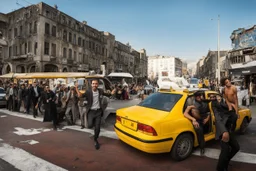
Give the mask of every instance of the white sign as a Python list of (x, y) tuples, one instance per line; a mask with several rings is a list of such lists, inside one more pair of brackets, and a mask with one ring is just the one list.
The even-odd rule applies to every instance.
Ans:
[(250, 70), (246, 70), (248, 71), (243, 71), (241, 72), (245, 74), (246, 73), (250, 73)]

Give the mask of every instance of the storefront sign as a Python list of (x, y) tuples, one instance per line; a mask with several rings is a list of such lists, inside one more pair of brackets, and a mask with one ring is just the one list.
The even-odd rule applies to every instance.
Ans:
[(250, 70), (246, 70), (241, 72), (244, 74), (250, 73)]

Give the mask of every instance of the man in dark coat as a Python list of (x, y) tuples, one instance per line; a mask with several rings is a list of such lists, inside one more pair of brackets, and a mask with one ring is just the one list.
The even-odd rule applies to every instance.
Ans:
[[(88, 90), (83, 94), (80, 93), (78, 89), (78, 85), (75, 86), (76, 91), (79, 96), (85, 98), (87, 101), (86, 108), (87, 120), (88, 124), (88, 128), (92, 128), (93, 126), (95, 127), (94, 132), (94, 136), (95, 148), (98, 150), (100, 147), (100, 143), (99, 145), (98, 138), (100, 133), (101, 117), (103, 116), (103, 112), (107, 106), (107, 102), (103, 100), (103, 95), (107, 95), (103, 92), (103, 90), (98, 88), (99, 82), (97, 79), (93, 79), (92, 82), (91, 86), (92, 88)], [(105, 103), (103, 104), (102, 102), (104, 101)]]
[(35, 119), (37, 115), (37, 111), (36, 106), (38, 102), (38, 100), (41, 94), (41, 91), (37, 84), (37, 82), (34, 82), (33, 85), (30, 90), (31, 95), (31, 99), (33, 106), (33, 115)]
[(216, 139), (220, 139), (221, 151), (219, 158), (219, 160), (217, 166), (217, 171), (227, 171), (230, 160), (234, 157), (237, 152), (239, 151), (240, 147), (237, 141), (233, 132), (234, 129), (232, 128), (234, 123), (234, 121), (237, 117), (235, 113), (229, 111), (229, 107), (228, 106), (223, 100), (220, 96), (217, 96), (217, 100), (215, 100), (215, 97), (211, 97), (212, 103), (212, 109), (214, 113), (215, 117), (216, 132), (215, 137)]

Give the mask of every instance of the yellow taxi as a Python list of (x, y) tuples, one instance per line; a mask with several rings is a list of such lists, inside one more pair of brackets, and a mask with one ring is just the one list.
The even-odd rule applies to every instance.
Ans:
[[(182, 91), (166, 90), (160, 90), (159, 92), (152, 94), (140, 103), (138, 105), (117, 110), (116, 115), (116, 122), (114, 128), (117, 135), (120, 140), (135, 148), (148, 153), (166, 153), (170, 152), (171, 156), (174, 160), (183, 160), (190, 156), (194, 147), (198, 146), (196, 135), (192, 124), (188, 119), (184, 117), (183, 113), (188, 105), (192, 105), (194, 100), (193, 91), (186, 90)], [(237, 121), (237, 126), (236, 130), (240, 130), (243, 134), (245, 132), (248, 125), (251, 120), (251, 111), (247, 108), (240, 108), (239, 113), (240, 117)], [(211, 118), (209, 124), (208, 130), (205, 130), (205, 142), (215, 138), (215, 120), (213, 112), (211, 112)], [(204, 98), (208, 99), (211, 94), (218, 95), (218, 92), (200, 89), (203, 93)]]

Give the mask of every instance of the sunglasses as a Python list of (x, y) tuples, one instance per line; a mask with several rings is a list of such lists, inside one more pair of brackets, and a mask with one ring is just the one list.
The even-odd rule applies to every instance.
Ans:
[(217, 98), (214, 96), (210, 96), (210, 98)]

